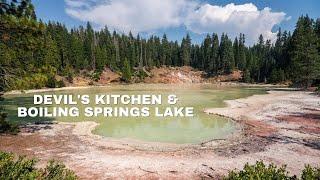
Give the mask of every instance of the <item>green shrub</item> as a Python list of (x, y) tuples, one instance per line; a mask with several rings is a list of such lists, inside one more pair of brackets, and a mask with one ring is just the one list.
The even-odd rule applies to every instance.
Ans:
[(66, 77), (71, 76), (73, 77), (75, 73), (75, 71), (73, 67), (69, 65), (68, 65), (64, 68), (63, 68), (61, 73), (60, 74), (60, 75), (64, 76), (68, 76)]
[(57, 70), (56, 68), (52, 66), (46, 65), (47, 66), (42, 66), (39, 70), (38, 68), (38, 73), (44, 74), (48, 76), (53, 76), (53, 77), (57, 74)]
[[(263, 163), (263, 161), (259, 161), (255, 163), (257, 164), (251, 165), (247, 164), (245, 165), (243, 170), (237, 171), (232, 171), (226, 176), (222, 179), (229, 180), (256, 180), (254, 179), (263, 180), (298, 180), (297, 176), (296, 175), (292, 176), (291, 177), (286, 169), (286, 165), (279, 168), (273, 164), (268, 165), (268, 166)], [(320, 180), (320, 168), (314, 168), (309, 165), (306, 165), (301, 174), (301, 180)]]
[(73, 83), (73, 79), (74, 75), (73, 73), (69, 72), (67, 76), (67, 80), (69, 83)]
[(39, 173), (35, 168), (36, 161), (33, 159), (29, 160), (23, 157), (20, 157), (16, 160), (14, 160), (14, 155), (12, 154), (0, 152), (0, 179), (36, 179), (39, 175)]
[(10, 88), (7, 89), (9, 90), (13, 90), (17, 89), (21, 90), (32, 89), (38, 89), (46, 87), (51, 88), (63, 87), (65, 86), (64, 82), (56, 80), (57, 71), (55, 67), (49, 66), (43, 66), (43, 67), (36, 69), (38, 68), (32, 68), (31, 66), (32, 71), (30, 72), (24, 72), (26, 71), (21, 72), (20, 77), (16, 79), (12, 79), (10, 83)]
[(51, 160), (47, 166), (44, 170), (41, 170), (41, 175), (42, 179), (47, 180), (59, 180), (63, 179), (68, 180), (72, 180), (77, 179), (76, 176), (73, 171), (66, 169), (65, 165)]
[(97, 71), (93, 72), (90, 76), (90, 77), (93, 81), (97, 81), (96, 82), (100, 80), (101, 73), (103, 72), (100, 71)]
[(53, 161), (49, 162), (46, 168), (42, 169), (37, 169), (35, 166), (38, 160), (34, 159), (28, 159), (24, 156), (20, 156), (17, 158), (11, 153), (0, 152), (0, 179), (27, 179), (50, 180), (73, 180), (78, 178), (72, 171), (67, 169), (63, 164)]
[(48, 83), (48, 77), (45, 75), (40, 73), (36, 73), (16, 80), (12, 83), (14, 85), (10, 88), (15, 89), (23, 90), (28, 89), (37, 89), (45, 87)]
[(55, 88), (57, 86), (57, 82), (54, 76), (49, 76), (46, 84), (46, 87), (51, 88)]
[(234, 171), (229, 172), (228, 176), (223, 179), (230, 180), (253, 180), (257, 179), (262, 180), (274, 180), (272, 179), (279, 180), (277, 179), (282, 180), (290, 179), (293, 177), (288, 176), (288, 173), (285, 166), (278, 168), (273, 164), (266, 166), (261, 160), (254, 165), (249, 165), (248, 163), (245, 165), (243, 170), (239, 171), (238, 172)]
[(320, 168), (314, 168), (309, 165), (306, 165), (303, 171), (302, 172), (301, 179), (304, 180), (319, 180), (320, 178)]
[(65, 85), (63, 81), (57, 81), (55, 78), (55, 76), (43, 74), (41, 73), (37, 73), (35, 74), (26, 76), (16, 80), (12, 83), (13, 85), (11, 89), (17, 89), (21, 90), (32, 89), (40, 89), (46, 87), (50, 88), (54, 88), (65, 87)]
[(66, 86), (63, 80), (59, 80), (61, 81), (57, 81), (56, 84), (56, 88), (66, 87), (64, 86)]

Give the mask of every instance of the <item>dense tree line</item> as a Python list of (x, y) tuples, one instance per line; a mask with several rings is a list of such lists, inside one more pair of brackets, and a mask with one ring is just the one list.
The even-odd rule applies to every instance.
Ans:
[[(161, 37), (153, 36), (146, 39), (142, 38), (138, 35), (134, 37), (131, 32), (127, 35), (120, 34), (115, 31), (111, 32), (106, 27), (96, 32), (89, 23), (84, 27), (73, 28), (69, 31), (65, 25), (58, 22), (50, 22), (46, 24), (36, 19), (32, 3), (28, 0), (6, 2), (2, 0), (0, 8), (1, 21), (0, 26), (1, 39), (0, 46), (0, 62), (2, 66), (17, 70), (16, 74), (21, 81), (15, 81), (15, 86), (30, 86), (29, 82), (37, 81), (33, 86), (48, 86), (48, 82), (52, 82), (56, 73), (66, 76), (71, 76), (83, 69), (92, 70), (99, 73), (107, 66), (114, 71), (122, 72), (124, 79), (130, 81), (133, 71), (140, 70), (144, 67), (163, 66), (190, 66), (207, 72), (208, 76), (213, 76), (232, 72), (234, 70), (240, 70), (244, 72), (244, 82), (281, 82), (289, 80), (306, 87), (314, 83), (319, 79), (320, 59), (320, 20), (315, 21), (307, 16), (300, 16), (293, 34), (279, 29), (276, 42), (272, 43), (261, 35), (257, 43), (251, 47), (245, 46), (245, 35), (241, 34), (233, 40), (223, 33), (219, 39), (218, 34), (207, 35), (201, 44), (192, 44), (188, 33), (181, 42), (168, 40), (165, 34)], [(57, 86), (56, 82), (50, 85)]]
[[(23, 49), (27, 44), (29, 48), (34, 44), (31, 38), (29, 43), (23, 44), (23, 41), (14, 41), (14, 39), (22, 39), (21, 34), (29, 28), (34, 27), (35, 29), (39, 29), (33, 23), (31, 26), (31, 22), (35, 22), (36, 20), (34, 9), (30, 1), (23, 1), (19, 3), (16, 1), (12, 1), (10, 4), (3, 0), (0, 0), (0, 102), (4, 100), (2, 97), (3, 93), (9, 86), (9, 82), (11, 79), (10, 72), (13, 68), (10, 67), (10, 63), (12, 63), (13, 59), (17, 60), (17, 58), (11, 56), (13, 55), (17, 56), (23, 54)], [(18, 131), (16, 126), (9, 123), (6, 119), (7, 115), (4, 111), (4, 107), (0, 106), (0, 133), (15, 133)], [(33, 18), (33, 21), (28, 20)], [(27, 39), (27, 36), (23, 37)]]

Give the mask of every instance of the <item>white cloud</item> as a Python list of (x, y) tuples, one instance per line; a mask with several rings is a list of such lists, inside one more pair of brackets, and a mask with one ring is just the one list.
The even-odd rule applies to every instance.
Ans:
[(276, 34), (271, 31), (274, 26), (286, 19), (286, 14), (282, 12), (273, 12), (267, 7), (260, 10), (252, 3), (237, 5), (232, 3), (225, 6), (219, 6), (208, 4), (202, 4), (195, 0), (108, 0), (65, 0), (67, 5), (66, 12), (72, 16), (83, 21), (89, 21), (102, 26), (106, 25), (119, 31), (128, 33), (130, 31), (135, 33), (142, 32), (150, 32), (165, 28), (176, 27), (183, 25), (190, 31), (200, 34), (216, 32), (220, 34), (223, 32), (228, 33), (231, 37), (235, 37), (240, 33), (246, 34), (247, 42), (251, 44), (256, 41), (259, 35), (262, 34), (267, 38), (274, 39)]
[(131, 31), (136, 32), (146, 32), (156, 30), (162, 28), (172, 27), (176, 27), (180, 25), (184, 22), (184, 17), (192, 11), (195, 3), (190, 1), (184, 0), (112, 0), (108, 2), (83, 9), (74, 8), (69, 6), (66, 10), (68, 14), (74, 17), (84, 21), (90, 21), (103, 26), (107, 25), (120, 31), (127, 32)]
[(91, 8), (89, 7), (97, 5), (101, 3), (106, 3), (106, 0), (65, 0), (66, 4), (68, 7), (69, 8)]
[(260, 34), (261, 34), (267, 39), (275, 40), (276, 34), (271, 31), (273, 27), (281, 22), (285, 19), (286, 14), (282, 12), (271, 12), (271, 9), (267, 7), (262, 10), (258, 10), (258, 8), (252, 3), (240, 5), (236, 5), (232, 3), (225, 6), (216, 6), (208, 4), (203, 5), (187, 17), (185, 23), (187, 28), (192, 31), (198, 33), (208, 33), (215, 32), (220, 34), (224, 32), (233, 37), (237, 36), (240, 32), (246, 34), (247, 43), (251, 44), (255, 42)]
[(85, 2), (81, 1), (68, 0), (65, 0), (65, 1), (67, 5), (68, 6), (73, 8), (77, 8), (86, 6), (89, 5)]

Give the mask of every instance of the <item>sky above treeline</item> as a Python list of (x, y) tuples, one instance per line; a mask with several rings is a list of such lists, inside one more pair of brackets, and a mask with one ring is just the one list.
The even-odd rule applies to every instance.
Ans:
[(69, 28), (85, 25), (87, 21), (91, 22), (96, 30), (108, 26), (109, 30), (127, 33), (131, 31), (134, 35), (140, 34), (145, 37), (153, 35), (162, 36), (165, 32), (169, 39), (181, 41), (182, 37), (189, 33), (194, 43), (200, 43), (207, 34), (217, 33), (220, 35), (224, 32), (233, 38), (243, 32), (246, 36), (246, 44), (251, 45), (257, 41), (259, 35), (261, 34), (268, 39), (274, 40), (278, 29), (287, 30), (292, 31), (299, 16), (307, 14), (312, 18), (316, 18), (320, 17), (320, 0), (237, 0), (168, 0), (50, 0), (46, 1), (40, 0), (33, 0), (38, 18), (46, 22), (50, 21), (58, 21), (63, 23)]

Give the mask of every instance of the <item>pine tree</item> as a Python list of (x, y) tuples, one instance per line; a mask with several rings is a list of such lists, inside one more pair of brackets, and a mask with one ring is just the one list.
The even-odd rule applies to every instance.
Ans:
[(161, 64), (170, 66), (172, 62), (171, 63), (170, 50), (169, 44), (166, 34), (164, 34), (162, 40), (162, 47), (161, 45), (162, 49), (161, 47), (160, 58)]
[(180, 61), (181, 63), (180, 58), (180, 51), (179, 47), (180, 48), (178, 43), (176, 40), (172, 46), (173, 46), (172, 50), (173, 48), (172, 53), (172, 65), (175, 66), (179, 66), (181, 64)]
[(238, 67), (240, 70), (244, 70), (246, 66), (246, 57), (245, 52), (246, 54), (245, 43), (245, 38), (244, 34), (240, 33), (239, 43), (238, 54)]
[(211, 54), (212, 62), (213, 65), (212, 66), (211, 73), (215, 75), (219, 74), (218, 73), (218, 69), (220, 65), (219, 64), (219, 39), (217, 34), (213, 34), (212, 41), (213, 41), (212, 44)]
[(320, 53), (320, 19), (319, 17), (316, 21), (314, 29), (318, 39), (317, 41), (318, 43), (317, 46), (319, 55)]
[(102, 72), (107, 63), (107, 57), (106, 59), (107, 55), (106, 49), (103, 45), (103, 47), (99, 47), (99, 46), (95, 49), (96, 65), (96, 69), (94, 69), (98, 72)]
[(126, 58), (123, 63), (122, 73), (122, 77), (126, 82), (130, 82), (132, 76), (130, 64), (128, 60)]
[(70, 61), (71, 65), (77, 70), (83, 69), (87, 67), (88, 66), (87, 61), (85, 61), (84, 55), (83, 44), (79, 36), (75, 31), (71, 31), (71, 40), (70, 45), (71, 43), (70, 50), (71, 48)]
[(258, 43), (256, 47), (256, 52), (257, 60), (256, 64), (257, 70), (255, 81), (260, 83), (263, 78), (264, 74), (263, 73), (264, 71), (263, 66), (264, 68), (266, 63), (265, 60), (265, 44), (264, 39), (262, 33), (259, 37)]
[(228, 37), (227, 35), (223, 34), (221, 38), (220, 52), (221, 70), (224, 73), (231, 73), (234, 68), (234, 60), (233, 49), (232, 42)]
[(189, 66), (191, 61), (191, 39), (189, 35), (188, 33), (186, 37), (182, 39), (181, 48), (181, 53), (182, 65), (185, 66)]
[[(49, 22), (45, 24), (36, 19), (33, 6), (30, 0), (24, 0), (18, 1), (14, 0), (7, 4), (8, 1), (0, 1), (0, 64), (16, 70), (22, 87), (35, 84), (32, 88), (41, 87), (47, 83), (39, 82), (31, 83), (21, 80), (32, 77), (36, 74), (47, 77), (54, 78), (52, 74), (43, 69), (57, 69), (57, 74), (65, 76), (70, 72), (78, 72), (83, 69), (97, 71), (102, 71), (106, 66), (115, 71), (122, 71), (127, 80), (131, 78), (131, 70), (136, 69), (140, 70), (145, 67), (162, 66), (191, 66), (205, 71), (210, 75), (216, 75), (226, 73), (231, 73), (234, 68), (238, 68), (244, 72), (246, 81), (267, 82), (272, 82), (286, 80), (291, 80), (304, 86), (309, 86), (314, 82), (319, 82), (320, 20), (314, 21), (308, 17), (300, 17), (293, 35), (289, 32), (279, 29), (276, 42), (272, 44), (270, 40), (266, 39), (261, 35), (258, 42), (250, 48), (245, 45), (245, 35), (241, 33), (232, 43), (226, 34), (222, 34), (220, 42), (217, 34), (207, 35), (201, 43), (192, 45), (189, 33), (183, 38), (181, 44), (176, 41), (169, 41), (165, 33), (161, 38), (155, 36), (145, 39), (139, 35), (135, 37), (131, 33), (127, 34), (110, 33), (107, 27), (95, 32), (89, 22), (86, 27), (75, 28), (68, 30), (65, 25), (58, 22)], [(11, 82), (13, 88), (18, 88), (17, 82)]]
[(205, 71), (209, 73), (210, 73), (210, 72), (213, 68), (213, 62), (211, 57), (212, 53), (211, 55), (212, 45), (212, 41), (210, 35), (208, 34), (204, 40), (203, 47), (203, 57), (204, 59), (203, 64), (201, 68)]
[(44, 64), (49, 65), (54, 67), (58, 67), (59, 58), (58, 53), (58, 48), (56, 43), (52, 38), (50, 35), (51, 34), (46, 34), (45, 37), (45, 44), (43, 50), (44, 48)]
[(291, 52), (293, 63), (295, 75), (294, 77), (294, 81), (299, 84), (306, 88), (312, 85), (314, 79), (319, 78), (320, 74), (320, 64), (319, 53), (317, 49), (317, 39), (316, 34), (313, 27), (313, 20), (306, 16), (301, 16), (298, 21), (292, 38), (293, 44), (293, 48)]
[(88, 61), (84, 64), (88, 64), (93, 69), (95, 69), (95, 64), (94, 49), (94, 32), (90, 23), (88, 21), (85, 34), (84, 47), (84, 53), (85, 61)]
[(239, 51), (239, 41), (237, 37), (236, 37), (233, 44), (233, 50), (234, 54), (235, 66), (237, 68), (239, 68), (239, 60), (240, 62), (239, 58), (240, 60)]

